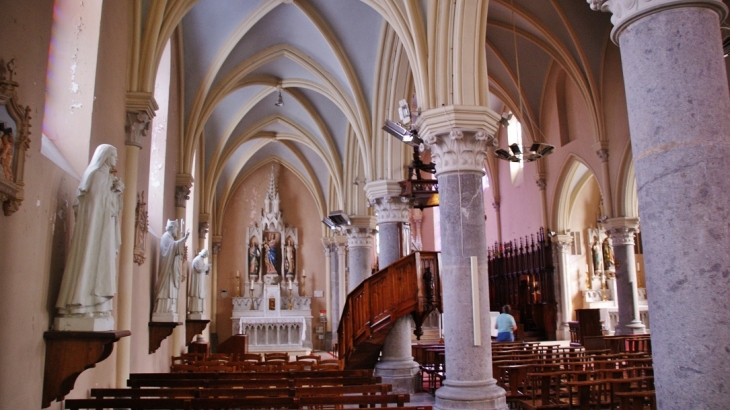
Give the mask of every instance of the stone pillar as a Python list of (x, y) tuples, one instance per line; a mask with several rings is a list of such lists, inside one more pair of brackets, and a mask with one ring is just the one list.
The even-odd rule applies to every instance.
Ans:
[(497, 227), (497, 236), (496, 240), (498, 243), (502, 243), (502, 229), (501, 218), (500, 201), (500, 197), (496, 196), (495, 195), (492, 205), (495, 211)]
[(411, 209), (411, 216), (413, 228), (412, 234), (413, 238), (408, 240), (412, 240), (412, 246), (414, 251), (421, 251), (423, 248), (422, 232), (423, 216), (423, 211), (420, 209)]
[(538, 188), (540, 192), (541, 203), (542, 217), (542, 225), (547, 233), (550, 229), (550, 226), (548, 214), (548, 203), (546, 191), (546, 179), (544, 173), (540, 173), (539, 178), (535, 181)]
[(343, 229), (347, 236), (348, 252), (348, 293), (360, 284), (364, 280), (371, 275), (373, 236), (375, 232), (375, 218), (370, 216), (350, 216), (351, 225), (345, 226)]
[(557, 251), (558, 262), (558, 274), (559, 280), (556, 286), (559, 286), (560, 304), (560, 315), (558, 322), (559, 327), (557, 336), (561, 340), (570, 340), (570, 335), (568, 322), (572, 320), (572, 307), (569, 274), (569, 267), (568, 258), (573, 240), (572, 235), (555, 235), (552, 239)]
[(730, 307), (727, 302), (730, 291), (730, 236), (727, 225), (730, 215), (730, 207), (726, 206), (730, 193), (727, 160), (730, 156), (730, 102), (719, 22), (725, 19), (728, 10), (720, 0), (661, 0), (632, 2), (591, 0), (593, 8), (613, 12), (612, 39), (620, 45), (644, 243), (644, 256), (651, 325), (657, 404), (663, 410), (727, 408), (730, 382), (730, 340), (727, 329), (730, 322)]
[[(399, 196), (401, 190), (397, 181), (378, 180), (367, 184), (365, 188), (370, 203), (375, 207), (380, 241), (379, 268), (383, 269), (400, 259), (403, 255), (402, 238), (402, 232), (403, 224), (408, 222), (411, 208), (410, 199)], [(409, 315), (396, 320), (384, 343), (379, 361), (375, 367), (375, 375), (382, 377), (383, 383), (392, 384), (394, 393), (415, 393), (417, 384), (417, 375), (419, 371), (419, 364), (413, 360), (411, 345), (412, 319)]]
[(218, 255), (220, 254), (222, 243), (222, 236), (213, 235), (211, 239), (211, 298), (211, 320), (210, 324), (211, 344), (213, 346), (213, 339), (217, 337), (217, 310), (219, 297), (217, 288), (218, 278), (217, 279), (218, 273), (217, 269), (218, 265)]
[[(491, 330), (492, 325), (489, 314), (489, 294), (487, 276), (487, 260), (482, 179), (488, 148), (495, 143), (494, 136), (500, 116), (486, 107), (468, 106), (445, 106), (425, 111), (419, 118), (420, 133), (435, 162), (439, 187), (441, 225), (440, 233), (443, 246), (441, 254), (441, 274), (443, 291), (446, 375), (443, 386), (436, 391), (435, 409), (507, 409), (505, 391), (497, 385), (492, 373)], [(472, 270), (470, 259), (475, 256), (477, 260), (477, 300), (472, 297)]]
[[(193, 182), (193, 177), (188, 174), (177, 174), (176, 178), (175, 193), (175, 218), (184, 221), (186, 217), (186, 207)], [(186, 345), (189, 341), (186, 341), (186, 326), (176, 326), (173, 331), (171, 346), (171, 353), (176, 356), (184, 352)], [(186, 295), (187, 281), (181, 282), (178, 297), (178, 317), (187, 318), (186, 305)], [(183, 277), (186, 277), (189, 250), (186, 243), (186, 252), (183, 256)], [(180, 225), (179, 235), (181, 238), (190, 227), (185, 224), (185, 226)], [(179, 294), (182, 293), (182, 298)]]
[[(141, 139), (149, 135), (150, 123), (158, 106), (150, 93), (128, 93), (127, 110), (125, 129), (126, 136), (125, 145), (125, 174), (123, 180), (125, 187), (123, 194), (123, 209), (121, 223), (121, 243), (118, 254), (119, 264), (117, 299), (117, 328), (121, 330), (130, 330), (132, 323), (132, 302), (133, 288), (135, 215), (138, 172), (139, 152), (142, 146)], [(130, 371), (131, 341), (135, 336), (121, 338), (116, 345), (116, 387), (125, 387)], [(136, 339), (136, 343), (143, 342)]]
[(333, 318), (337, 311), (333, 308), (335, 307), (339, 296), (335, 289), (333, 282), (336, 279), (333, 274), (333, 266), (332, 262), (333, 256), (332, 247), (332, 237), (323, 237), (322, 241), (325, 260), (326, 290), (327, 288), (325, 306), (327, 310), (328, 324), (327, 328), (325, 330), (325, 346), (331, 346), (332, 344), (332, 333), (336, 332), (336, 328), (333, 327)]
[(615, 261), (615, 283), (618, 307), (619, 322), (615, 329), (615, 335), (645, 334), (646, 330), (639, 316), (637, 283), (636, 282), (636, 268), (634, 235), (638, 232), (639, 218), (629, 218), (625, 217), (608, 219), (603, 225), (612, 242)]
[(602, 171), (601, 174), (601, 190), (605, 214), (606, 215), (599, 215), (600, 218), (607, 216), (613, 216), (613, 208), (612, 191), (610, 186), (609, 159), (609, 150), (603, 145), (607, 145), (607, 142), (602, 142), (595, 154), (600, 158)]
[(337, 294), (336, 303), (332, 303), (332, 319), (333, 343), (337, 343), (338, 340), (337, 331), (347, 295), (345, 262), (346, 258), (347, 238), (344, 236), (335, 236), (333, 239), (334, 252), (332, 253), (333, 267), (331, 274), (332, 279), (331, 283), (334, 302), (334, 295)]

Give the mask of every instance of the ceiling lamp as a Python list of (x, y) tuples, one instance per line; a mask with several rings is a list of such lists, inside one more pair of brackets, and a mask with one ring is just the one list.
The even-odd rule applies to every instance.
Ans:
[(280, 107), (284, 106), (283, 98), (282, 97), (281, 90), (279, 90), (277, 102), (276, 101), (275, 106)]
[(500, 159), (506, 160), (512, 162), (531, 162), (541, 158), (551, 153), (554, 149), (553, 145), (542, 143), (533, 143), (528, 150), (523, 152), (521, 148), (517, 143), (514, 143), (509, 146), (510, 151), (503, 149), (499, 149), (495, 151), (496, 156)]
[[(531, 162), (541, 158), (549, 154), (554, 150), (554, 146), (546, 143), (534, 142), (528, 151), (523, 152), (523, 147), (516, 143), (509, 145), (510, 150), (500, 149), (495, 150), (495, 155), (500, 159), (512, 162)], [(519, 60), (519, 56), (517, 47), (515, 21), (514, 16), (514, 5), (511, 1), (513, 40), (516, 66), (517, 88), (518, 93), (520, 114), (523, 114), (523, 104), (521, 88), (521, 84)], [(509, 126), (509, 123), (513, 116), (512, 112), (502, 114), (498, 124), (506, 128)], [(520, 118), (526, 118), (521, 115)], [(531, 118), (525, 117), (529, 120)]]

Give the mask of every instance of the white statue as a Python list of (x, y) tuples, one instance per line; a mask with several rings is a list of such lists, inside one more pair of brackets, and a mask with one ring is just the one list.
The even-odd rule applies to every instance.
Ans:
[(178, 224), (177, 220), (168, 220), (166, 230), (161, 239), (157, 282), (155, 288), (155, 303), (152, 321), (161, 322), (168, 322), (177, 321), (177, 301), (179, 294), (180, 282), (183, 280), (182, 275), (182, 260), (185, 250), (185, 242), (189, 235), (189, 229), (183, 237), (177, 240), (175, 238), (178, 233)]
[(188, 296), (188, 309), (191, 319), (203, 319), (204, 305), (206, 294), (206, 275), (208, 275), (210, 268), (210, 264), (205, 262), (205, 259), (209, 257), (208, 249), (202, 249), (192, 262), (192, 269), (189, 283)]
[(98, 146), (89, 165), (83, 175), (73, 207), (76, 219), (70, 247), (56, 305), (59, 315), (56, 319), (54, 326), (56, 330), (101, 331), (114, 329), (114, 320), (111, 314), (113, 297), (116, 293), (116, 254), (121, 243), (120, 218), (124, 185), (114, 174), (117, 161), (117, 150), (113, 145), (103, 144)]

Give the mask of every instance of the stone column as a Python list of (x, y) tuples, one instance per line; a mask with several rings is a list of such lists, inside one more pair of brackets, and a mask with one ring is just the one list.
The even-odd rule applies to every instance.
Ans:
[[(123, 209), (121, 223), (121, 243), (118, 255), (119, 263), (117, 298), (117, 328), (121, 330), (131, 330), (132, 324), (132, 302), (133, 288), (135, 214), (138, 172), (139, 153), (142, 147), (141, 140), (149, 135), (150, 123), (158, 107), (152, 95), (148, 93), (128, 93), (126, 122), (125, 129), (126, 136), (125, 145), (125, 174), (123, 180), (125, 187), (123, 194)], [(118, 388), (125, 387), (130, 372), (131, 342), (135, 336), (121, 338), (116, 345), (116, 384)], [(136, 339), (136, 343), (143, 342)]]
[(544, 173), (540, 173), (539, 178), (535, 181), (538, 188), (540, 192), (541, 203), (542, 217), (542, 226), (544, 227), (546, 232), (549, 231), (550, 224), (548, 214), (548, 203), (546, 191), (546, 179)]
[(663, 410), (727, 408), (730, 382), (730, 341), (728, 337), (730, 278), (730, 237), (727, 226), (730, 215), (730, 207), (726, 206), (730, 195), (727, 160), (730, 156), (730, 102), (719, 22), (725, 19), (728, 10), (720, 0), (661, 0), (632, 2), (591, 0), (593, 8), (614, 12), (612, 39), (620, 45), (642, 224), (645, 266), (651, 325), (657, 404)]
[(325, 328), (325, 337), (324, 346), (332, 346), (332, 334), (337, 331), (333, 326), (333, 318), (337, 311), (333, 308), (335, 307), (339, 296), (335, 291), (335, 287), (333, 283), (336, 279), (333, 274), (333, 266), (332, 261), (333, 257), (332, 246), (332, 237), (323, 237), (322, 241), (325, 260), (326, 289), (328, 289), (325, 296), (326, 297), (325, 306), (328, 312), (327, 315), (328, 319), (327, 328)]
[(211, 239), (211, 296), (211, 320), (210, 324), (211, 344), (213, 346), (213, 339), (217, 339), (217, 309), (219, 297), (217, 289), (217, 276), (218, 255), (220, 254), (222, 243), (222, 236), (213, 235)]
[(334, 236), (333, 243), (334, 252), (332, 253), (333, 265), (334, 267), (331, 274), (332, 280), (331, 282), (332, 286), (333, 300), (335, 293), (337, 296), (337, 302), (332, 304), (332, 315), (333, 344), (338, 341), (337, 331), (347, 295), (346, 286), (346, 270), (345, 262), (346, 258), (347, 238), (344, 236)]
[(500, 201), (500, 197), (496, 196), (495, 195), (492, 205), (495, 211), (497, 227), (497, 236), (496, 240), (498, 243), (502, 243), (502, 229), (501, 218)]
[[(403, 255), (402, 242), (402, 232), (403, 224), (408, 222), (411, 208), (410, 199), (399, 196), (401, 190), (397, 181), (378, 180), (367, 184), (365, 188), (370, 203), (375, 207), (380, 241), (379, 268), (383, 269), (400, 259)], [(413, 360), (411, 345), (412, 319), (409, 315), (396, 320), (384, 343), (379, 361), (375, 367), (375, 375), (382, 377), (383, 383), (392, 384), (394, 393), (414, 393), (416, 389), (419, 364)]]
[[(184, 221), (186, 217), (186, 207), (194, 180), (192, 176), (188, 174), (176, 174), (175, 197), (175, 218)], [(189, 341), (186, 341), (186, 326), (176, 326), (173, 331), (171, 346), (172, 354), (176, 356), (184, 352), (186, 345)], [(178, 297), (178, 317), (183, 318), (187, 318), (186, 305), (186, 296), (187, 281), (181, 282)], [(189, 250), (186, 243), (186, 253), (183, 257), (183, 276), (187, 276), (186, 271), (188, 256), (187, 252)], [(181, 237), (190, 228), (186, 223), (185, 226), (180, 226), (179, 236)], [(179, 293), (182, 293), (182, 298)]]
[(567, 322), (572, 320), (572, 309), (569, 273), (569, 267), (568, 258), (573, 240), (572, 235), (557, 235), (552, 238), (553, 242), (556, 247), (559, 264), (558, 265), (558, 272), (559, 282), (555, 285), (559, 286), (560, 304), (560, 316), (558, 320), (559, 327), (558, 338), (562, 340), (570, 340), (569, 326)]
[(618, 305), (619, 322), (615, 329), (615, 335), (645, 334), (646, 330), (639, 317), (638, 296), (636, 277), (635, 243), (634, 238), (639, 226), (639, 218), (612, 218), (605, 221), (603, 225), (610, 238), (613, 246), (615, 262), (615, 283)]
[(603, 202), (605, 213), (605, 215), (599, 215), (599, 217), (609, 216), (613, 216), (613, 206), (612, 191), (610, 186), (609, 159), (609, 153), (608, 148), (604, 146), (608, 143), (603, 141), (595, 153), (599, 158), (601, 162), (601, 182)]
[(351, 225), (345, 226), (343, 229), (347, 236), (348, 252), (348, 293), (360, 284), (364, 280), (371, 275), (373, 236), (375, 232), (375, 218), (370, 216), (350, 216)]
[[(500, 116), (486, 107), (464, 106), (445, 106), (425, 111), (419, 118), (420, 132), (436, 166), (440, 200), (440, 233), (443, 246), (441, 254), (441, 274), (443, 291), (446, 375), (443, 386), (436, 391), (435, 409), (507, 409), (504, 389), (497, 386), (492, 373), (491, 330), (492, 325), (489, 315), (489, 294), (487, 276), (487, 260), (482, 179), (488, 148), (495, 143), (494, 136)], [(472, 298), (472, 270), (470, 259), (475, 256), (477, 260), (477, 300)], [(474, 312), (481, 313), (476, 318)]]

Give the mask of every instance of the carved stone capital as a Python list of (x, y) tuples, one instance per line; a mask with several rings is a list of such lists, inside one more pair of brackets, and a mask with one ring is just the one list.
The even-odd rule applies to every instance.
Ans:
[(199, 239), (205, 239), (209, 231), (209, 229), (210, 225), (208, 221), (199, 221), (198, 229), (198, 233)]
[(485, 107), (457, 106), (435, 108), (424, 112), (419, 118), (418, 122), (421, 137), (424, 142), (420, 150), (430, 149), (432, 158), (436, 165), (436, 176), (454, 173), (472, 173), (483, 174), (484, 162), (490, 147), (495, 147), (497, 142), (495, 135), (500, 117), (497, 113)]
[(389, 196), (391, 197), (377, 198), (371, 201), (371, 204), (375, 207), (377, 222), (378, 224), (387, 223), (396, 223), (407, 222), (409, 221), (411, 205), (410, 203), (410, 199), (398, 196)]
[(213, 236), (212, 239), (212, 253), (215, 255), (219, 254), (221, 250), (222, 244), (222, 237), (220, 236)]
[(179, 174), (176, 176), (175, 197), (175, 201), (176, 207), (185, 208), (187, 200), (189, 200), (189, 197), (194, 180), (192, 176), (188, 174)]
[(125, 127), (126, 137), (125, 144), (135, 146), (141, 148), (142, 146), (141, 139), (149, 135), (152, 116), (143, 111), (127, 111)]
[(557, 246), (559, 252), (568, 253), (573, 241), (573, 237), (570, 235), (555, 235), (552, 239), (553, 243)]
[(724, 21), (727, 14), (727, 9), (721, 0), (586, 0), (593, 10), (612, 13), (611, 21), (614, 27), (611, 33), (611, 38), (614, 43), (619, 44), (619, 38), (624, 29), (632, 23), (645, 17), (651, 14), (672, 8), (689, 7), (706, 7), (714, 10), (719, 14), (720, 21)]
[(492, 205), (495, 211), (498, 212), (500, 211), (500, 202), (495, 200), (495, 201), (492, 202)]
[(189, 200), (189, 195), (191, 191), (191, 186), (181, 186), (179, 185), (175, 187), (175, 206), (181, 208), (185, 208), (187, 200)]
[(540, 178), (535, 181), (539, 189), (540, 190), (542, 191), (546, 189), (546, 179), (544, 178)]
[(608, 149), (604, 148), (603, 148), (596, 150), (596, 154), (602, 162), (608, 162), (609, 157), (609, 153)]
[(613, 218), (606, 220), (603, 224), (607, 235), (611, 238), (611, 242), (614, 247), (622, 246), (635, 245), (635, 234), (639, 232), (639, 218), (620, 217), (622, 218)]
[(371, 228), (351, 226), (349, 226), (344, 229), (344, 231), (347, 237), (347, 244), (349, 248), (363, 247), (372, 248), (375, 230)]

